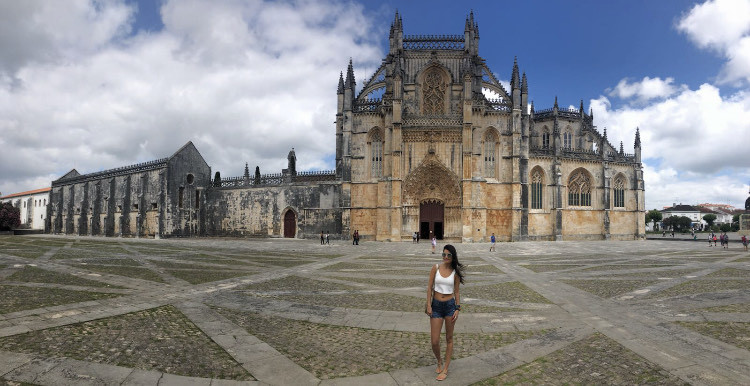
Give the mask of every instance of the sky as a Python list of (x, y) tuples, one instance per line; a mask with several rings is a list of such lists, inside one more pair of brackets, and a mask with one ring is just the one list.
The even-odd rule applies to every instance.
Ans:
[(622, 140), (626, 153), (632, 153), (636, 128), (641, 132), (647, 210), (676, 204), (720, 203), (743, 207), (750, 181), (750, 0), (672, 1), (626, 0), (600, 1), (353, 1), (329, 0), (268, 1), (256, 0), (0, 0), (0, 191), (3, 195), (45, 187), (73, 168), (83, 174), (167, 157), (191, 140), (215, 172), (225, 177), (242, 175), (246, 163), (264, 173), (277, 173), (286, 166), (286, 153), (295, 148), (298, 170), (329, 170), (334, 169), (336, 96), (339, 75), (352, 59), (359, 87), (377, 69), (386, 54), (389, 28), (397, 9), (401, 16), (405, 34), (462, 34), (466, 17), (472, 11), (479, 26), (479, 53), (499, 79), (507, 84), (515, 57), (528, 78), (529, 96), (537, 110), (552, 107), (556, 96), (561, 106), (580, 106), (594, 112), (594, 123), (617, 148)]

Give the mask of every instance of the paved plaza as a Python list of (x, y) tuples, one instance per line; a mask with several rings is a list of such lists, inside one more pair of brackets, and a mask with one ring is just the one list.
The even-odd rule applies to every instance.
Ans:
[[(428, 270), (441, 259), (430, 251), (430, 244), (365, 242), (358, 246), (339, 240), (320, 246), (318, 240), (258, 239), (113, 239), (47, 236), (0, 236), (0, 384), (79, 385), (93, 384), (192, 385), (272, 384), (277, 385), (404, 385), (435, 384), (435, 361), (429, 345), (429, 323), (424, 311)], [(466, 285), (461, 286), (462, 312), (457, 323), (454, 356), (445, 385), (546, 384), (750, 384), (750, 254), (735, 242), (728, 250), (693, 241), (649, 240), (645, 241), (498, 243), (496, 252), (489, 252), (489, 243), (456, 245), (460, 259), (467, 267)]]

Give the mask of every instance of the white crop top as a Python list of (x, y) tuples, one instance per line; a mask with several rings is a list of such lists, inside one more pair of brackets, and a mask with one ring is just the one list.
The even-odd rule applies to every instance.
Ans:
[(433, 289), (437, 292), (443, 294), (454, 294), (454, 286), (455, 278), (454, 280), (455, 270), (446, 278), (440, 274), (439, 265), (436, 265), (436, 273), (434, 281), (434, 285)]

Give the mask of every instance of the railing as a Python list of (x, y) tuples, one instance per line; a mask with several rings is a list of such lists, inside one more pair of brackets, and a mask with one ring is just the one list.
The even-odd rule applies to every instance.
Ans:
[(500, 98), (494, 99), (487, 98), (486, 101), (486, 105), (491, 109), (495, 111), (511, 112), (512, 111), (512, 107), (508, 105), (507, 101), (504, 101), (506, 100)]
[(56, 185), (60, 183), (73, 183), (89, 181), (98, 179), (107, 178), (124, 175), (157, 169), (165, 166), (169, 158), (164, 158), (156, 160), (116, 168), (77, 176), (53, 181), (52, 185)]
[(464, 35), (410, 35), (403, 38), (403, 48), (409, 50), (464, 50)]
[(365, 99), (360, 101), (356, 101), (354, 105), (354, 112), (375, 112), (382, 104), (382, 99), (378, 98), (379, 99)]
[[(579, 110), (575, 109), (562, 108), (558, 108), (558, 117), (579, 119), (581, 117), (581, 113)], [(534, 119), (541, 119), (548, 118), (554, 115), (554, 108), (548, 108), (550, 109), (534, 110)], [(586, 116), (584, 112), (584, 117)]]
[(221, 188), (236, 188), (252, 186), (269, 186), (280, 185), (286, 182), (308, 182), (331, 181), (335, 181), (336, 177), (335, 170), (327, 170), (325, 171), (315, 171), (299, 172), (293, 176), (289, 176), (283, 173), (266, 174), (262, 175), (257, 179), (254, 177), (245, 178), (244, 176), (223, 178), (221, 180)]

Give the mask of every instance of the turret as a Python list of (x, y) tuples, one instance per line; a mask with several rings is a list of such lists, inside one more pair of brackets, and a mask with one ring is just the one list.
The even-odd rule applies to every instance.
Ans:
[(248, 164), (247, 161), (244, 169), (244, 173), (243, 176), (245, 180), (249, 180), (249, 171)]
[(640, 136), (639, 129), (637, 126), (636, 130), (634, 148), (635, 158), (635, 162), (640, 163), (641, 163), (641, 141)]
[(624, 142), (620, 141), (620, 146), (619, 151), (620, 155), (624, 155), (624, 150), (623, 143)]
[(356, 82), (354, 76), (352, 59), (350, 57), (350, 61), (347, 69), (347, 73), (346, 78), (344, 84), (344, 96), (343, 111), (351, 111), (353, 107), (353, 103), (355, 96)]
[(294, 176), (296, 176), (296, 155), (293, 147), (292, 149), (288, 154), (288, 158), (287, 156), (288, 162), (288, 171), (289, 175)]
[(528, 89), (527, 78), (525, 72), (524, 72), (522, 76), (521, 85), (521, 102), (520, 102), (522, 110), (522, 111), (525, 115), (527, 111), (528, 97)]
[(338, 114), (343, 113), (344, 101), (344, 87), (343, 72), (341, 72), (338, 84), (337, 93), (337, 110)]
[(396, 55), (400, 53), (403, 49), (403, 33), (402, 20), (397, 10), (393, 22), (391, 26), (389, 38), (389, 53), (392, 55)]
[(474, 19), (473, 11), (471, 11), (469, 17), (466, 18), (464, 35), (465, 41), (465, 49), (468, 54), (473, 56), (478, 54), (478, 43), (479, 39), (478, 26), (475, 22)]
[(515, 57), (514, 62), (511, 79), (512, 99), (514, 108), (521, 108), (521, 86), (519, 76), (519, 70), (517, 62), (517, 57)]
[(259, 166), (256, 166), (255, 171), (254, 180), (254, 184), (256, 185), (260, 185), (261, 183), (261, 176), (259, 168)]

